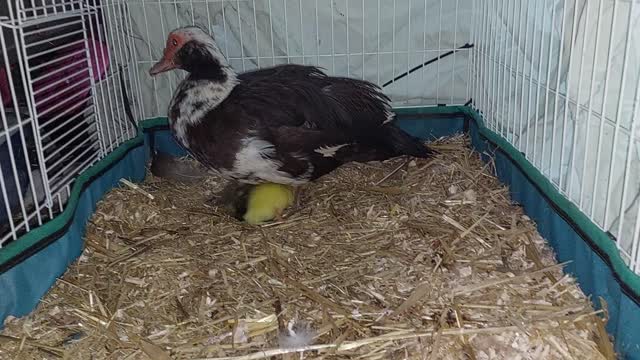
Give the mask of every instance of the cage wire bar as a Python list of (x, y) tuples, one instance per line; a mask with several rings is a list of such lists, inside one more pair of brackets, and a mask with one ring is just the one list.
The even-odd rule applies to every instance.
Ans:
[(635, 273), (640, 273), (640, 173), (640, 133), (638, 128), (640, 89), (640, 3), (636, 0), (554, 0), (527, 1), (486, 0), (474, 3), (473, 49), (471, 61), (471, 83), (473, 105), (483, 116), (489, 128), (502, 136), (518, 149), (569, 199), (596, 224), (611, 235), (624, 259)]
[[(2, 126), (0, 135), (0, 248), (32, 229), (51, 219), (64, 210), (73, 182), (78, 175), (125, 141), (135, 136), (135, 130), (125, 117), (121, 86), (118, 77), (120, 64), (124, 72), (125, 86), (135, 89), (135, 99), (139, 99), (139, 84), (132, 66), (134, 59), (122, 47), (113, 52), (111, 44), (128, 42), (130, 48), (132, 40), (125, 35), (131, 24), (126, 22), (126, 3), (101, 5), (83, 0), (19, 0), (0, 3), (0, 44), (2, 51), (0, 58), (0, 118)], [(138, 102), (132, 104), (136, 118), (141, 116)]]

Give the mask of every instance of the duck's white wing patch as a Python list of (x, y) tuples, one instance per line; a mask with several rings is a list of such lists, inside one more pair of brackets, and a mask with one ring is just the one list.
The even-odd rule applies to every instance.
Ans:
[[(313, 168), (311, 164), (307, 162), (309, 166), (306, 173), (301, 178), (294, 178), (288, 173), (279, 170), (283, 165), (281, 161), (275, 159), (276, 153), (274, 145), (269, 142), (254, 136), (250, 136), (242, 140), (242, 147), (236, 154), (233, 169), (227, 173), (232, 177), (245, 180), (247, 182), (253, 182), (257, 183), (263, 181), (286, 184), (302, 184), (307, 182), (312, 174)], [(303, 159), (301, 156), (297, 158)]]
[(324, 157), (334, 157), (338, 150), (351, 144), (339, 144), (341, 145), (329, 146), (323, 146), (318, 148), (313, 151), (320, 154)]
[(383, 125), (386, 124), (393, 122), (395, 119), (395, 114), (392, 112), (388, 110), (386, 110), (385, 113), (386, 119), (383, 123)]

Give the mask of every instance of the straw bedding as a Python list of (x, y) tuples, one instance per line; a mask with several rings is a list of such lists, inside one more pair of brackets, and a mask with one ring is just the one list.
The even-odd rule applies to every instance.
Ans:
[(615, 357), (604, 328), (607, 311), (595, 311), (572, 277), (565, 274), (533, 224), (509, 198), (508, 191), (492, 174), (492, 167), (469, 150), (464, 137), (439, 140), (434, 146), (443, 154), (429, 161), (397, 159), (382, 163), (351, 164), (302, 189), (296, 205), (287, 211), (285, 220), (263, 226), (247, 226), (227, 216), (224, 208), (206, 201), (222, 189), (225, 183), (215, 178), (187, 185), (151, 177), (137, 188), (131, 184), (110, 192), (100, 203), (86, 233), (86, 251), (43, 299), (37, 311), (22, 319), (9, 319), (0, 337), (0, 358), (137, 359), (202, 358), (263, 359), (325, 358), (336, 359), (610, 359)]

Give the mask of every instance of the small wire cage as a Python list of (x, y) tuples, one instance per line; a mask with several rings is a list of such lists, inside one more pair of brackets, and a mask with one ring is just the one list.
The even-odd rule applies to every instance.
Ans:
[(63, 209), (75, 176), (137, 134), (127, 119), (128, 107), (136, 120), (165, 116), (167, 105), (184, 73), (174, 72), (152, 79), (146, 72), (161, 55), (167, 33), (177, 27), (196, 24), (213, 34), (236, 71), (243, 71), (287, 63), (311, 64), (325, 68), (328, 74), (361, 78), (382, 86), (397, 108), (468, 104), (482, 114), (487, 126), (515, 147), (568, 199), (598, 226), (610, 233), (627, 264), (640, 274), (640, 143), (639, 139), (640, 31), (640, 2), (629, 0), (225, 0), (15, 0), (0, 8), (2, 57), (0, 71), (2, 130), (0, 134), (0, 181), (2, 205), (0, 211), (8, 220), (0, 238), (0, 247), (50, 219)]
[(130, 40), (125, 33), (114, 28), (112, 19), (128, 19), (116, 13), (122, 9), (114, 5), (100, 7), (81, 1), (56, 0), (52, 1), (28, 1), (4, 2), (0, 9), (0, 44), (3, 50), (0, 62), (0, 112), (2, 123), (0, 135), (0, 247), (53, 218), (64, 209), (72, 184), (77, 175), (94, 164), (124, 141), (135, 136), (135, 130), (125, 119), (121, 84), (115, 64), (121, 64), (128, 85), (137, 78), (119, 48), (113, 48), (112, 44)]

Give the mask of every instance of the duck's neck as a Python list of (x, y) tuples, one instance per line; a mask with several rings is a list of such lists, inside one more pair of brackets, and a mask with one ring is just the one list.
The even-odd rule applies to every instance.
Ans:
[(180, 85), (176, 91), (170, 105), (169, 112), (169, 116), (173, 122), (185, 122), (189, 124), (194, 125), (198, 123), (204, 119), (204, 115), (218, 106), (229, 96), (238, 83), (237, 75), (229, 66), (203, 65), (200, 69), (192, 72)]
[(192, 97), (194, 102), (202, 105), (210, 110), (216, 107), (227, 98), (238, 83), (238, 79), (235, 71), (228, 66), (221, 67), (213, 66), (203, 66), (203, 71), (192, 72), (185, 80), (181, 88), (186, 91), (188, 97)]
[(169, 107), (169, 119), (175, 135), (180, 142), (186, 147), (189, 147), (187, 132), (189, 128), (200, 124), (207, 119), (207, 115), (227, 99), (235, 87), (238, 83), (237, 77), (234, 71), (229, 67), (220, 68), (220, 72), (215, 78), (203, 77), (202, 74), (190, 74), (179, 86), (174, 95)]
[(237, 76), (216, 44), (209, 38), (204, 38), (199, 41), (189, 42), (179, 51), (177, 55), (182, 68), (191, 74), (181, 83), (174, 95), (169, 108), (169, 119), (176, 135), (183, 145), (188, 146), (188, 141), (186, 134), (189, 127), (196, 126), (206, 120), (207, 115), (227, 99), (238, 83)]
[(235, 83), (237, 76), (235, 72), (233, 71), (224, 58), (211, 57), (213, 58), (199, 58), (191, 59), (188, 64), (184, 66), (190, 74), (189, 78), (200, 80), (206, 80), (224, 85), (226, 83)]

